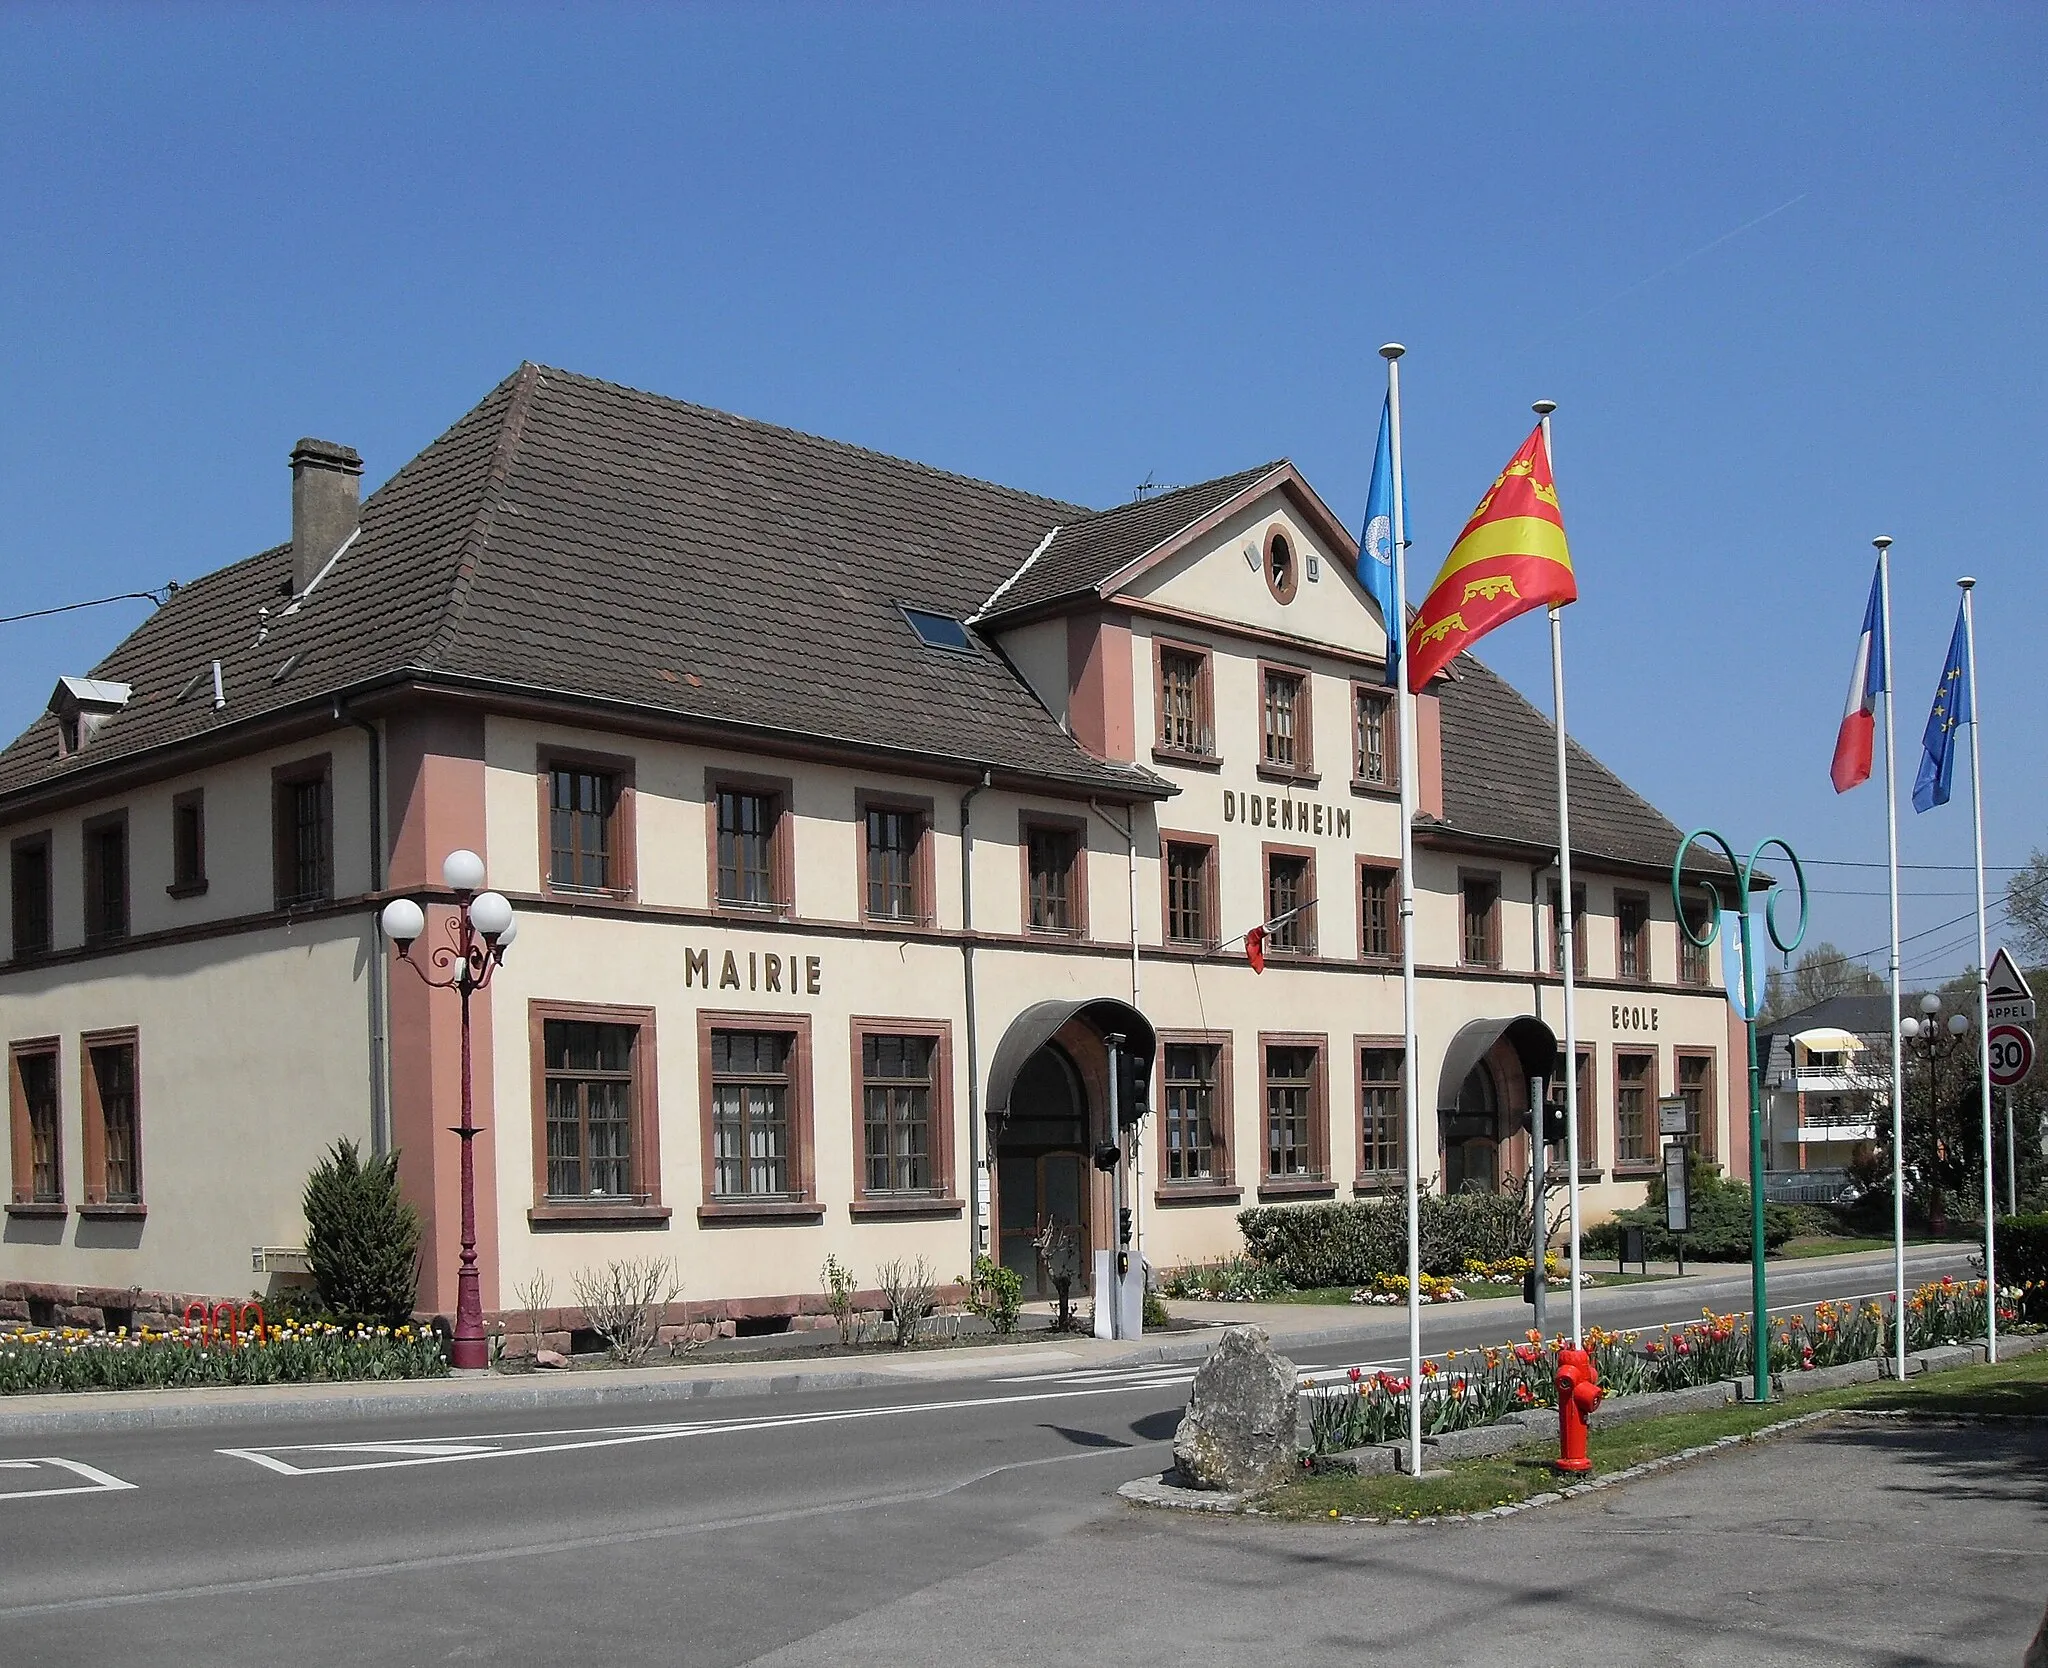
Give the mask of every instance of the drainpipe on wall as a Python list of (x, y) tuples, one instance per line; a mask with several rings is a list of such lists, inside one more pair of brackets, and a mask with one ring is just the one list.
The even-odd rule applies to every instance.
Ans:
[[(1122, 836), (1127, 846), (1127, 887), (1131, 960), (1131, 1006), (1141, 1013), (1140, 935), (1137, 908), (1137, 880), (1134, 816), (1120, 825), (1100, 802), (1090, 799), (1090, 808), (1115, 832)], [(1133, 1230), (1133, 1250), (1142, 1281), (1144, 1265), (1142, 1161), (1144, 1143), (1141, 1135), (1131, 1143), (1130, 1200)]]
[[(369, 1026), (372, 1153), (381, 1157), (390, 1150), (388, 1085), (388, 968), (380, 908), (373, 906), (371, 913), (371, 964), (369, 970)], [(371, 894), (380, 894), (385, 885), (383, 825), (382, 740), (378, 726), (349, 712), (338, 697), (333, 707), (336, 720), (348, 722), (365, 733), (368, 751), (368, 826)]]
[(981, 1104), (974, 947), (971, 810), (972, 801), (991, 786), (991, 772), (985, 768), (979, 782), (965, 791), (960, 802), (963, 967), (970, 1150), (970, 1280), (974, 1257), (986, 1251), (986, 1225), (988, 1162), (983, 1150), (983, 1125)]

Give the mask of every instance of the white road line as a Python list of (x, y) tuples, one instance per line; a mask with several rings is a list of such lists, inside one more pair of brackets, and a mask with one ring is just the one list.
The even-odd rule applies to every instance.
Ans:
[[(1107, 1395), (1127, 1394), (1151, 1387), (1145, 1384), (1114, 1384), (1018, 1394), (738, 1419), (625, 1427), (526, 1432), (451, 1438), (441, 1442), (273, 1445), (215, 1450), (223, 1456), (243, 1459), (281, 1476), (308, 1477), (591, 1450), (689, 1438), (785, 1429), (921, 1413), (945, 1413)], [(329, 1465), (295, 1463), (285, 1455), (361, 1454), (374, 1452), (395, 1457), (362, 1458)], [(530, 1440), (533, 1446), (509, 1447), (505, 1443)]]
[(134, 1489), (138, 1485), (120, 1479), (83, 1462), (52, 1456), (33, 1459), (0, 1462), (10, 1469), (30, 1469), (40, 1466), (56, 1467), (84, 1478), (85, 1482), (61, 1487), (18, 1491), (0, 1489), (0, 1501), (42, 1498), (64, 1495), (81, 1495)]

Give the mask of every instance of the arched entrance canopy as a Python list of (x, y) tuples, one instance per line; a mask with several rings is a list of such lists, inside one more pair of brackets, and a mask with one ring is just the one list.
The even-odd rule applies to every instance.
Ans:
[(998, 1125), (1008, 1114), (1012, 1092), (1020, 1073), (1032, 1056), (1071, 1021), (1079, 1017), (1100, 1036), (1119, 1032), (1125, 1037), (1127, 1049), (1141, 1059), (1148, 1076), (1156, 1045), (1154, 1028), (1144, 1015), (1125, 1001), (1106, 997), (1071, 1001), (1047, 1001), (1033, 1005), (1016, 1015), (997, 1046), (990, 1066), (985, 1105), (987, 1120)]
[(1453, 1038), (1442, 1063), (1438, 1100), (1439, 1113), (1454, 1116), (1459, 1109), (1461, 1092), (1470, 1073), (1504, 1038), (1514, 1049), (1522, 1068), (1522, 1078), (1541, 1077), (1548, 1080), (1555, 1070), (1558, 1046), (1555, 1035), (1547, 1024), (1531, 1015), (1469, 1021)]

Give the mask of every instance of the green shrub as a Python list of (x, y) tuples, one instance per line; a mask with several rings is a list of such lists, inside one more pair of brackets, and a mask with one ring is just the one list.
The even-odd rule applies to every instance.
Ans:
[(363, 1161), (354, 1142), (340, 1139), (312, 1173), (304, 1191), (307, 1260), (323, 1301), (332, 1313), (390, 1327), (410, 1319), (418, 1290), (420, 1226), (417, 1211), (399, 1195), (396, 1152)]
[(1146, 1331), (1166, 1329), (1171, 1326), (1171, 1319), (1159, 1292), (1148, 1283), (1143, 1290), (1142, 1327)]
[(1022, 1279), (1018, 1273), (983, 1253), (977, 1253), (974, 1260), (972, 1280), (968, 1282), (968, 1306), (971, 1312), (986, 1320), (997, 1334), (1006, 1335), (1015, 1331), (1022, 1304)]
[[(1250, 1208), (1239, 1213), (1238, 1221), (1251, 1256), (1291, 1285), (1300, 1288), (1368, 1285), (1380, 1274), (1406, 1273), (1407, 1259), (1405, 1201), (1396, 1199)], [(1421, 1266), (1425, 1274), (1460, 1275), (1469, 1259), (1493, 1263), (1526, 1251), (1526, 1209), (1510, 1195), (1468, 1193), (1445, 1197), (1427, 1193), (1418, 1198)]]
[[(1746, 1261), (1751, 1257), (1752, 1198), (1747, 1184), (1728, 1179), (1712, 1168), (1703, 1168), (1694, 1175), (1691, 1205), (1691, 1229), (1684, 1237), (1684, 1255), (1703, 1261)], [(1624, 1225), (1642, 1225), (1648, 1257), (1667, 1260), (1677, 1255), (1679, 1240), (1665, 1228), (1665, 1201), (1661, 1177), (1652, 1182), (1648, 1204), (1619, 1212), (1609, 1221), (1588, 1228), (1582, 1240), (1587, 1253), (1610, 1257), (1618, 1254)], [(1765, 1243), (1767, 1254), (1805, 1230), (1798, 1207), (1767, 1203), (1765, 1209)]]
[(1996, 1270), (2001, 1291), (2021, 1290), (2018, 1306), (2020, 1317), (2033, 1324), (2048, 1324), (2048, 1213), (1999, 1218), (1995, 1230)]
[(1163, 1276), (1164, 1296), (1185, 1300), (1254, 1302), (1275, 1299), (1292, 1288), (1277, 1272), (1247, 1256), (1235, 1255), (1216, 1265), (1198, 1265), (1171, 1270)]

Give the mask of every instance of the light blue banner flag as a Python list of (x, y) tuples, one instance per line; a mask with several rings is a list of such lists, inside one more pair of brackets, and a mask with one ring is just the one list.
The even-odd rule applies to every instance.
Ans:
[(1960, 607), (1948, 653), (1923, 738), (1923, 751), (1912, 795), (1916, 811), (1922, 812), (1949, 801), (1955, 760), (1957, 728), (1973, 721), (1968, 666), (1968, 639), (1966, 618)]
[[(1390, 403), (1384, 402), (1368, 493), (1357, 567), (1358, 578), (1379, 606), (1387, 636), (1386, 684), (1391, 688), (1399, 682), (1399, 663), (1406, 622), (1396, 621), (1393, 557), (1393, 477)], [(1408, 518), (1404, 479), (1402, 498), (1403, 531), (1412, 537), (1412, 523)]]
[(1753, 1021), (1758, 1017), (1764, 1002), (1766, 979), (1757, 978), (1751, 1002), (1745, 1007), (1742, 947), (1742, 919), (1739, 911), (1723, 908), (1719, 918), (1719, 941), (1721, 946), (1724, 987), (1730, 1004), (1742, 1020)]

